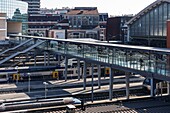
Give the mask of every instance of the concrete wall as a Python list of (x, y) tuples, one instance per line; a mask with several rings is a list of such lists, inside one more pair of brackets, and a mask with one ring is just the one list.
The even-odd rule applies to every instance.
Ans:
[(7, 22), (7, 31), (8, 35), (10, 33), (16, 33), (14, 34), (22, 33), (22, 22)]
[(168, 49), (169, 47), (170, 49), (170, 20), (168, 21), (167, 22), (167, 41), (166, 39), (167, 44), (166, 44)]
[(6, 15), (5, 13), (0, 13), (0, 40), (5, 40), (5, 39), (7, 35), (7, 28)]

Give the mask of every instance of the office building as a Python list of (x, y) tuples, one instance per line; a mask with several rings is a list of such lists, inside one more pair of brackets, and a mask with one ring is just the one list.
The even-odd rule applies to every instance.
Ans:
[(99, 14), (97, 8), (98, 7), (75, 7), (75, 8), (71, 10), (66, 14), (65, 15), (65, 19), (68, 19), (69, 21), (70, 26), (69, 27), (73, 29), (92, 29), (98, 26), (99, 24)]
[(48, 36), (48, 30), (52, 28), (58, 24), (58, 23), (64, 19), (64, 16), (62, 16), (68, 12), (68, 10), (66, 9), (53, 9), (41, 8), (40, 10), (40, 14), (29, 14), (28, 23), (28, 33), (31, 35), (47, 36)]
[(28, 14), (39, 14), (40, 12), (40, 0), (20, 0), (28, 3)]
[(26, 22), (27, 20), (27, 16), (28, 16), (27, 14), (28, 4), (24, 2), (16, 0), (1, 0), (0, 3), (0, 13), (6, 13), (7, 24), (7, 28), (10, 28), (8, 29), (7, 29), (7, 33), (21, 33), (25, 34), (27, 30), (27, 24), (22, 22)]
[(56, 14), (30, 14), (28, 21), (28, 32), (31, 36), (32, 35), (47, 36), (48, 36), (48, 35), (47, 31), (60, 21), (63, 19), (62, 15)]
[(122, 41), (120, 42), (124, 43), (126, 42), (125, 37), (126, 39), (126, 27), (125, 29), (126, 22), (127, 22), (134, 16), (132, 15), (123, 15), (125, 16), (121, 16), (111, 17), (107, 19), (106, 30), (106, 37), (107, 39), (105, 40), (110, 41), (114, 41), (112, 40), (117, 41)]
[(106, 26), (108, 17), (108, 13), (99, 13), (99, 29), (100, 27), (99, 34), (99, 40), (104, 41), (106, 41)]

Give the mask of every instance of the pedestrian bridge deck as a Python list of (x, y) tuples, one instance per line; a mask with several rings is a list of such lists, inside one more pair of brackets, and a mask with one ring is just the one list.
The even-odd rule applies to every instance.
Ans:
[(50, 51), (54, 52), (56, 54), (63, 55), (71, 58), (72, 57), (84, 60), (89, 63), (91, 63), (103, 65), (128, 72), (138, 73), (144, 76), (153, 77), (158, 79), (170, 81), (170, 68), (169, 63), (170, 53), (170, 49), (162, 48), (148, 47), (136, 46), (119, 44), (115, 44), (105, 43), (93, 41), (87, 41), (67, 39), (58, 39), (43, 37), (32, 36), (16, 35), (10, 35), (10, 40), (17, 42), (22, 40), (23, 39), (27, 39), (34, 38), (34, 40), (44, 40), (47, 42), (46, 43), (40, 46), (39, 47), (39, 48)]

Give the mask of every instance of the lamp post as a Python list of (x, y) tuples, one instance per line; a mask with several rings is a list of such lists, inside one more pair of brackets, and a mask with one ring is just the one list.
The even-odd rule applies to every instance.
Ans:
[(127, 40), (127, 33), (128, 27), (125, 23), (122, 27), (122, 32), (121, 33), (122, 39), (120, 40), (124, 43), (122, 44), (125, 44)]
[(30, 77), (30, 73), (27, 73), (28, 77), (28, 91), (30, 94), (30, 79), (31, 81)]
[[(18, 66), (16, 66), (15, 69), (17, 70), (17, 74), (18, 74)], [(17, 75), (16, 84), (18, 84), (18, 75)]]
[(45, 84), (45, 99), (46, 97), (47, 93), (47, 89), (46, 86), (49, 84), (47, 82), (43, 82), (44, 86)]

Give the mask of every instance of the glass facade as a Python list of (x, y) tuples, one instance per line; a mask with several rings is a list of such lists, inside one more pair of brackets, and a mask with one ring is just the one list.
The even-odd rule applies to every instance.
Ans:
[[(148, 40), (148, 38), (152, 40), (151, 41), (154, 39), (155, 40), (165, 40), (166, 34), (167, 36), (167, 32), (166, 27), (167, 29), (166, 23), (169, 18), (170, 20), (170, 3), (168, 2), (160, 2), (162, 3), (158, 5), (155, 7), (151, 7), (146, 13), (146, 11), (138, 17), (136, 19), (131, 25), (130, 23), (130, 35), (132, 39), (134, 38), (138, 39), (136, 38), (144, 39), (144, 38)], [(164, 46), (163, 44), (162, 46)]]
[[(27, 16), (28, 8), (28, 4), (25, 2), (20, 1), (16, 0), (0, 0), (0, 13), (6, 13), (7, 15), (7, 19), (8, 21), (12, 21), (27, 22), (28, 20), (28, 14)], [(27, 28), (27, 26), (24, 22), (23, 24), (23, 32), (25, 32)]]

